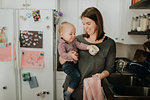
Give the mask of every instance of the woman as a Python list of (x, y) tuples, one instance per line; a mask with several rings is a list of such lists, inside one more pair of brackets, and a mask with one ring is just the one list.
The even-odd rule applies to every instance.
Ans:
[[(95, 46), (99, 47), (99, 53), (98, 51), (97, 55), (93, 56), (88, 53), (88, 51), (84, 51), (80, 50), (79, 51), (77, 56), (79, 56), (78, 63), (78, 68), (80, 72), (81, 76), (80, 84), (79, 85), (72, 94), (71, 96), (71, 100), (83, 100), (83, 82), (84, 78), (93, 77), (97, 77), (101, 79), (101, 80), (106, 77), (107, 77), (114, 71), (114, 67), (113, 67), (116, 55), (116, 46), (114, 40), (106, 36), (105, 36), (103, 24), (103, 20), (102, 16), (100, 12), (97, 8), (93, 7), (89, 7), (91, 8), (87, 8), (81, 15), (81, 18), (83, 26), (84, 29), (86, 33), (82, 35), (77, 36), (77, 40), (83, 43), (90, 45), (97, 45)], [(65, 91), (67, 89), (70, 79), (67, 75), (65, 82), (63, 86)], [(64, 63), (65, 60), (60, 58), (60, 62), (63, 63)]]

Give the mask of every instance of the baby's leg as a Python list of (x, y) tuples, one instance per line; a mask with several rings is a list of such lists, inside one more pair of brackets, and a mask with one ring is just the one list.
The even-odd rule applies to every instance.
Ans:
[(69, 77), (70, 75), (71, 80), (67, 89), (68, 90), (64, 92), (64, 94), (65, 100), (70, 100), (70, 96), (72, 92), (73, 93), (74, 90), (78, 85), (80, 81), (81, 77), (80, 78), (80, 74), (77, 68), (77, 64), (72, 63), (74, 62), (69, 62), (64, 64), (66, 65), (64, 66), (63, 67), (64, 71)]

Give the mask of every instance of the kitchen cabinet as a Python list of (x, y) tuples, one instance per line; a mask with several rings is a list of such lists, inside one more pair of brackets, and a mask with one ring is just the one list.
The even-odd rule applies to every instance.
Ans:
[(57, 0), (41, 0), (43, 1), (39, 0), (12, 0), (10, 4), (10, 0), (1, 0), (2, 2), (2, 8), (12, 8), (27, 9), (53, 9), (57, 6), (56, 2), (57, 4)]
[[(77, 0), (60, 0), (60, 10), (63, 14), (63, 16), (60, 21), (60, 23), (63, 21), (67, 21), (75, 25), (77, 31), (78, 29), (78, 22), (79, 18), (78, 13), (78, 4)], [(78, 31), (75, 32), (78, 34)]]
[(77, 27), (78, 31), (77, 35), (80, 34), (84, 33), (84, 32), (81, 19), (80, 17), (82, 13), (86, 8), (94, 6), (92, 7), (98, 7), (98, 0), (78, 0), (78, 7), (77, 5), (78, 9), (78, 14), (77, 12), (78, 16), (77, 15), (78, 19), (78, 29)]
[(123, 34), (121, 32), (121, 9), (122, 11), (121, 6), (122, 6), (121, 3), (122, 0), (99, 0), (98, 3), (98, 7), (103, 17), (104, 25), (104, 30), (107, 36), (108, 36), (114, 39), (116, 43), (117, 42), (121, 42), (121, 35), (119, 34)]
[(62, 71), (57, 71), (56, 74), (56, 100), (64, 100), (63, 97), (63, 90), (62, 86), (65, 80), (66, 74)]
[(60, 0), (60, 5), (59, 3), (60, 7), (60, 11), (63, 12), (63, 17), (61, 19), (60, 23), (63, 21), (67, 21), (75, 25), (76, 29), (76, 35), (83, 34), (83, 29), (81, 20), (80, 16), (83, 11), (88, 7), (93, 6), (97, 7), (97, 1), (99, 0)]

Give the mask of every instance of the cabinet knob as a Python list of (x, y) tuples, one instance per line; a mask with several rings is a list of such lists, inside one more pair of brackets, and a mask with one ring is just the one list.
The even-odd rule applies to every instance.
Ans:
[(123, 37), (121, 40), (124, 41)]
[(3, 89), (7, 89), (7, 86), (3, 86)]
[(29, 7), (31, 5), (29, 4), (22, 4), (24, 8), (25, 7)]
[(25, 5), (27, 4), (22, 4), (23, 7), (27, 6)]
[(118, 40), (118, 38), (115, 38), (115, 40)]
[(40, 96), (39, 92), (37, 95), (38, 96)]
[(31, 6), (29, 5), (31, 4), (26, 4), (27, 7)]

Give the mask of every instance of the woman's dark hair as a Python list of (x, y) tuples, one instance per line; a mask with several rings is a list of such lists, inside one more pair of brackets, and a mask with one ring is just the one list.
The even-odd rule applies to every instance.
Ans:
[[(83, 16), (84, 17), (85, 17), (89, 18), (95, 22), (97, 26), (98, 30), (97, 40), (101, 39), (101, 37), (102, 39), (105, 33), (104, 32), (103, 20), (102, 16), (100, 12), (97, 8), (93, 7), (90, 7), (86, 9), (81, 15), (81, 20)], [(83, 36), (89, 38), (89, 34), (88, 36), (87, 31), (84, 35), (83, 33)]]

